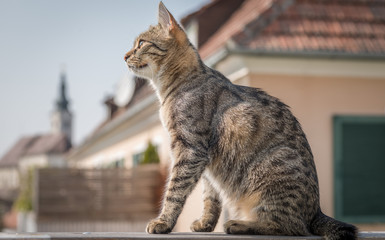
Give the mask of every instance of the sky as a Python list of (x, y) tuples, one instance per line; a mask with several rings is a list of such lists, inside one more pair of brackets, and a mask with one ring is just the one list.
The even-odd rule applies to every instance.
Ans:
[[(64, 68), (67, 76), (67, 95), (70, 100), (70, 108), (74, 115), (73, 125), (73, 140), (75, 145), (79, 144), (106, 118), (106, 109), (103, 103), (106, 97), (113, 94), (120, 79), (126, 75), (128, 71), (123, 59), (124, 54), (132, 47), (135, 37), (140, 33), (148, 29), (149, 25), (157, 24), (157, 11), (159, 0), (20, 0), (0, 0), (0, 157), (6, 153), (18, 139), (24, 136), (50, 133), (50, 116), (54, 108), (54, 104), (59, 95), (59, 81), (62, 68)], [(210, 0), (162, 0), (174, 17), (178, 20), (206, 4)]]

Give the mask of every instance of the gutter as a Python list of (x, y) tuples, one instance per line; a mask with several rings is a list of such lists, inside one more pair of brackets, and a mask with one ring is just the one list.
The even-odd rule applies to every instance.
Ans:
[(385, 53), (350, 53), (334, 51), (335, 52), (327, 51), (274, 51), (263, 49), (252, 49), (240, 48), (236, 48), (229, 51), (230, 53), (237, 54), (253, 55), (266, 56), (289, 57), (302, 57), (309, 58), (344, 59), (375, 60), (384, 61), (385, 59)]
[(234, 44), (232, 44), (228, 44), (220, 48), (213, 54), (208, 57), (204, 59), (205, 64), (211, 68), (215, 68), (215, 65), (230, 55), (236, 54), (241, 55), (248, 55), (276, 57), (290, 57), (307, 58), (330, 59), (336, 59), (359, 60), (364, 60), (385, 61), (385, 53), (346, 53), (342, 52), (312, 51), (285, 51), (261, 49), (250, 49), (238, 47), (239, 46), (229, 47)]

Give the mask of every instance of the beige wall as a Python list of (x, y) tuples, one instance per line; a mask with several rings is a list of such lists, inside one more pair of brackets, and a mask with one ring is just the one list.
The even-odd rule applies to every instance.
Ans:
[(18, 188), (20, 183), (19, 174), (18, 168), (14, 167), (2, 167), (4, 168), (0, 168), (0, 189), (3, 190), (13, 190)]
[(64, 159), (64, 154), (39, 154), (37, 155), (28, 155), (21, 158), (19, 162), (19, 169), (22, 174), (23, 174), (32, 168), (49, 167), (66, 167), (66, 162)]

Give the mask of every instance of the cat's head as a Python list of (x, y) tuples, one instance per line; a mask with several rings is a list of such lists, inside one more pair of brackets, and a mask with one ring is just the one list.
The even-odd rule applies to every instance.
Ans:
[(157, 82), (160, 75), (167, 71), (166, 67), (175, 64), (182, 60), (184, 56), (190, 52), (193, 48), (188, 39), (186, 34), (169, 11), (166, 8), (162, 2), (160, 1), (158, 15), (158, 25), (152, 26), (146, 31), (140, 34), (135, 40), (133, 48), (125, 55), (124, 59), (129, 69), (134, 72), (137, 76), (152, 80)]

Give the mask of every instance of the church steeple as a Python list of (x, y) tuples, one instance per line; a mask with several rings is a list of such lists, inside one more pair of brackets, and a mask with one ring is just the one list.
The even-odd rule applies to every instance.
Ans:
[(66, 76), (64, 72), (64, 70), (61, 74), (60, 79), (60, 83), (59, 98), (56, 103), (56, 106), (57, 110), (62, 111), (68, 111), (68, 109), (69, 101), (67, 100), (66, 93)]
[(66, 80), (66, 75), (63, 69), (60, 75), (59, 95), (55, 103), (55, 108), (51, 116), (51, 132), (54, 134), (65, 134), (67, 137), (69, 142), (71, 143), (72, 133), (72, 114), (69, 109), (69, 101), (67, 97)]

